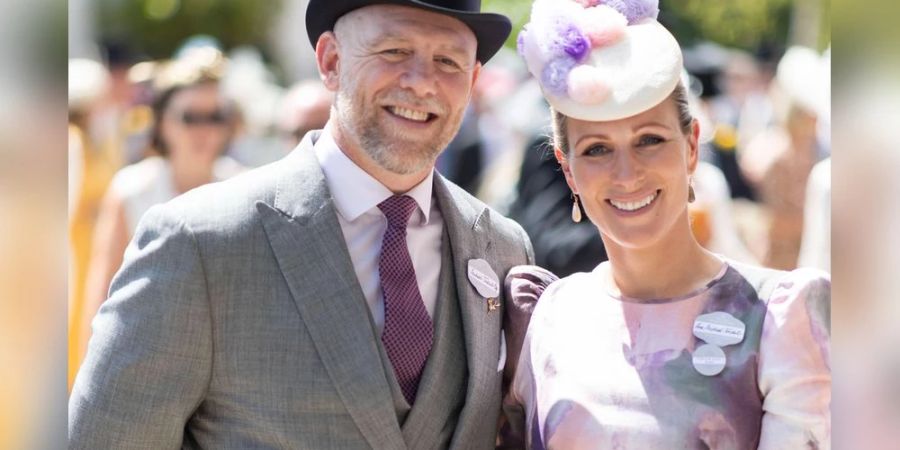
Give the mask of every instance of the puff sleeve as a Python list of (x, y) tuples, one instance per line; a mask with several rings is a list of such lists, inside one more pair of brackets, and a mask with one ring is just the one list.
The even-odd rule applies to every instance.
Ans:
[(758, 374), (759, 389), (763, 397), (763, 413), (759, 449), (830, 449), (831, 422), (830, 417), (831, 383), (830, 352), (830, 279), (824, 272), (808, 269), (799, 269), (785, 275), (777, 284), (767, 302), (767, 310), (761, 338)]
[(528, 415), (524, 408), (528, 402), (526, 396), (533, 391), (531, 384), (532, 380), (529, 351), (531, 337), (528, 331), (531, 318), (538, 301), (548, 286), (559, 279), (556, 275), (538, 266), (524, 265), (513, 267), (509, 272), (505, 280), (505, 291), (509, 300), (504, 321), (504, 331), (508, 345), (508, 361), (506, 365), (505, 384), (510, 386), (506, 389), (502, 407), (505, 421), (500, 428), (500, 449), (525, 448), (525, 422)]

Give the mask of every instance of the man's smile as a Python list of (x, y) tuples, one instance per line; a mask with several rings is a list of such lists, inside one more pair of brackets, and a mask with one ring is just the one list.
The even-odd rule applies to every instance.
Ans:
[(383, 109), (393, 115), (404, 119), (420, 123), (426, 123), (432, 121), (437, 118), (437, 115), (429, 112), (397, 106), (387, 106)]

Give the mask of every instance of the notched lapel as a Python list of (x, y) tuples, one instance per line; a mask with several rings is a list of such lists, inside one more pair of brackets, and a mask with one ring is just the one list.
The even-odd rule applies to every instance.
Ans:
[(282, 162), (291, 165), (280, 175), (274, 206), (259, 201), (256, 206), (277, 261), (299, 312), (314, 342), (315, 347), (345, 406), (372, 448), (404, 448), (403, 441), (375, 338), (374, 326), (353, 268), (323, 175), (314, 156), (311, 141), (295, 150), (301, 155), (291, 155)]
[(475, 208), (469, 199), (455, 196), (441, 176), (435, 176), (435, 190), (450, 238), (461, 314), (463, 324), (469, 373), (468, 388), (468, 399), (477, 398), (493, 385), (496, 375), (496, 370), (500, 349), (500, 331), (503, 314), (501, 310), (488, 312), (486, 299), (478, 293), (468, 279), (468, 261), (472, 259), (485, 259), (495, 271), (498, 270), (496, 258), (491, 254), (491, 242), (492, 228), (490, 218), (490, 211), (486, 208)]

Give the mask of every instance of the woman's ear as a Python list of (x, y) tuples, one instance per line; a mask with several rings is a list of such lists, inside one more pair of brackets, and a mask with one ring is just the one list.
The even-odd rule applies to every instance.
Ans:
[(689, 174), (693, 174), (696, 169), (699, 159), (699, 145), (700, 125), (698, 119), (692, 121), (690, 134), (688, 137), (689, 150), (688, 157), (688, 170)]
[(567, 184), (574, 195), (579, 193), (575, 185), (571, 170), (566, 154), (558, 147), (554, 147), (554, 154), (563, 171)]

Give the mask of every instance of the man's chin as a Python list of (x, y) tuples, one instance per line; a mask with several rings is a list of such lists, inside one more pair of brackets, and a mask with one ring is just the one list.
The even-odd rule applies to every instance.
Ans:
[(377, 164), (385, 170), (398, 175), (406, 175), (415, 174), (434, 166), (437, 156), (423, 156), (422, 153), (416, 153), (410, 156), (410, 151), (399, 146), (392, 146), (392, 148), (383, 150), (390, 155), (383, 154), (379, 155), (373, 154), (370, 155)]
[(382, 168), (392, 173), (399, 175), (408, 175), (415, 174), (434, 166), (434, 160), (427, 161), (419, 161), (415, 163), (410, 163), (407, 161), (381, 161), (379, 164)]

